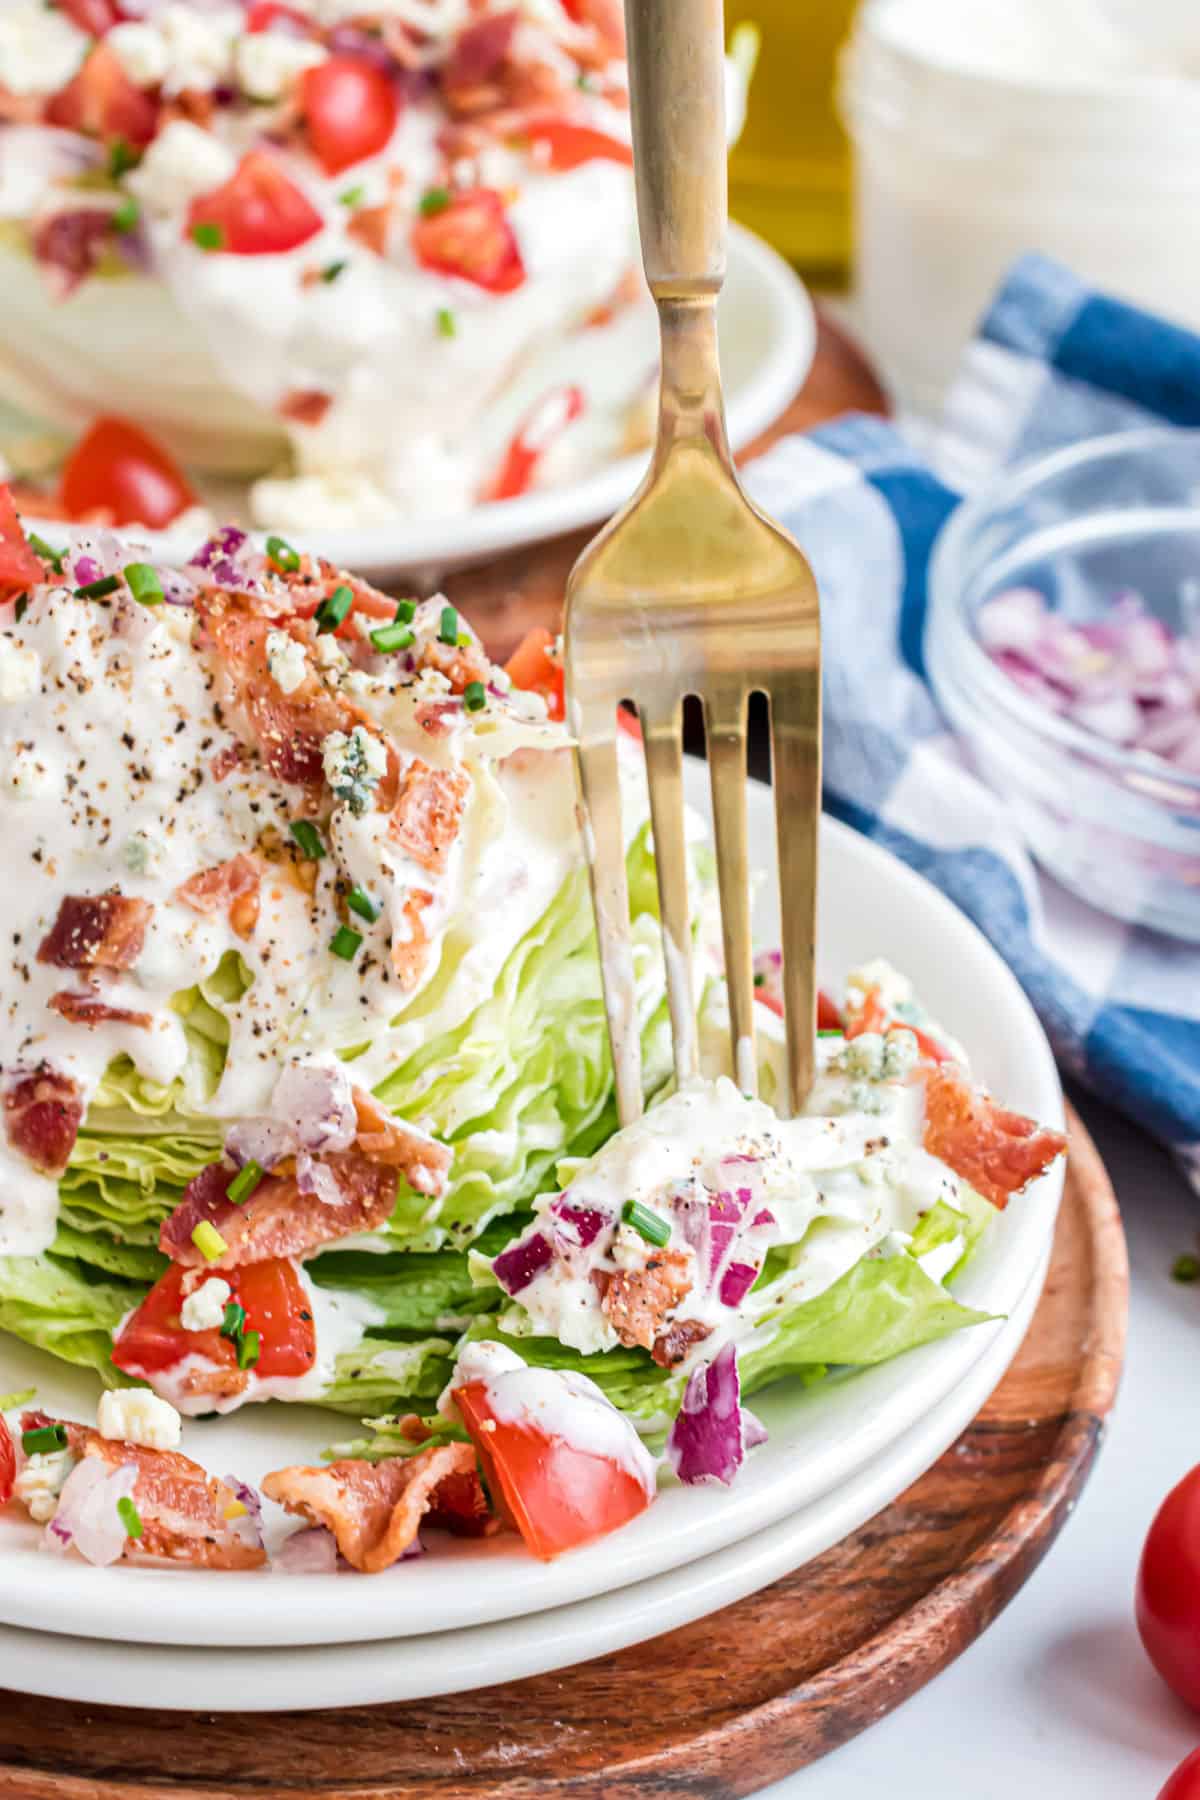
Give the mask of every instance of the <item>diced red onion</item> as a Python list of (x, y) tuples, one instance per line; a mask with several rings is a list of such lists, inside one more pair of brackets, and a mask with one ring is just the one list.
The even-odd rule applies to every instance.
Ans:
[(296, 1133), (279, 1119), (257, 1118), (236, 1123), (226, 1136), (225, 1151), (240, 1168), (250, 1161), (256, 1162), (265, 1170), (269, 1170), (286, 1157), (294, 1154), (297, 1148)]
[(293, 1063), (286, 1067), (277, 1080), (272, 1099), (272, 1112), (293, 1131), (300, 1146), (317, 1154), (346, 1150), (353, 1144), (357, 1131), (357, 1120), (349, 1074), (339, 1064), (326, 1067), (313, 1064)]
[(744, 1449), (748, 1450), (759, 1446), (769, 1440), (769, 1434), (766, 1427), (758, 1417), (747, 1408), (741, 1407)]
[(296, 1158), (296, 1173), (297, 1187), (300, 1193), (313, 1195), (323, 1204), (334, 1206), (344, 1203), (345, 1197), (332, 1170), (306, 1151), (300, 1151)]
[(337, 1546), (333, 1534), (324, 1527), (313, 1527), (299, 1530), (287, 1538), (273, 1558), (273, 1568), (281, 1573), (296, 1574), (333, 1574), (337, 1567)]
[(777, 1223), (775, 1216), (769, 1208), (763, 1208), (755, 1214), (751, 1222), (753, 1228), (773, 1226)]
[(52, 1525), (61, 1527), (52, 1535), (61, 1544), (63, 1531), (69, 1532), (71, 1545), (88, 1561), (97, 1566), (107, 1566), (120, 1558), (128, 1533), (118, 1511), (118, 1500), (133, 1497), (138, 1472), (135, 1465), (129, 1463), (112, 1470), (100, 1457), (84, 1457), (75, 1465), (63, 1486)]
[(719, 1289), (719, 1298), (726, 1307), (735, 1308), (739, 1306), (757, 1278), (758, 1270), (755, 1266), (741, 1262), (731, 1262), (722, 1276)]
[(574, 1206), (561, 1195), (549, 1208), (550, 1215), (560, 1224), (562, 1236), (574, 1247), (588, 1248), (606, 1227), (614, 1223), (610, 1214), (598, 1209)]
[(511, 1246), (494, 1259), (492, 1269), (499, 1284), (511, 1295), (516, 1295), (532, 1282), (554, 1259), (553, 1247), (548, 1239), (539, 1232)]
[(740, 1387), (735, 1346), (726, 1344), (711, 1362), (700, 1365), (689, 1378), (681, 1407), (666, 1441), (666, 1458), (680, 1480), (689, 1485), (717, 1482), (730, 1485), (740, 1468), (750, 1441), (761, 1443), (765, 1435), (759, 1421), (753, 1419), (749, 1438), (740, 1398)]
[(261, 1497), (255, 1488), (235, 1475), (228, 1474), (222, 1478), (225, 1484), (233, 1493), (236, 1499), (246, 1506), (248, 1513), (257, 1521), (261, 1521), (263, 1508)]

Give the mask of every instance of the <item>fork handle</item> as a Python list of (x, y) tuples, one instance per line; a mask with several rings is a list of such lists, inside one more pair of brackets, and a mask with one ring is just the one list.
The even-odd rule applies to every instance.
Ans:
[(715, 296), (722, 286), (726, 263), (727, 185), (723, 0), (625, 0), (632, 122), (640, 236), (647, 283), (657, 301)]

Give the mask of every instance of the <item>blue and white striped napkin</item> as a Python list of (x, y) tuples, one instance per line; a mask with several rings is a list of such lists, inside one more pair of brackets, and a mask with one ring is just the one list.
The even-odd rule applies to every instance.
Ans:
[[(826, 807), (912, 864), (975, 920), (1018, 976), (1038, 1012), (1062, 1066), (1169, 1144), (1200, 1188), (1200, 950), (1094, 911), (1032, 864), (1003, 802), (976, 778), (941, 716), (925, 676), (922, 649), (930, 549), (959, 497), (891, 423), (850, 414), (813, 434), (784, 439), (747, 471), (751, 494), (793, 532), (811, 559), (822, 595), (826, 672)], [(1146, 423), (1200, 424), (1200, 337), (1089, 289), (1065, 269), (1040, 257), (1023, 259), (1011, 272), (963, 359), (936, 448), (938, 466), (965, 488), (1011, 461), (1091, 436)]]

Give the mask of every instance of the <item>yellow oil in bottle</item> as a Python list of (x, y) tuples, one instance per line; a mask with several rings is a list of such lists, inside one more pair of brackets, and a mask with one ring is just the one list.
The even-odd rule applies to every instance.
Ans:
[(835, 113), (833, 95), (836, 55), (849, 30), (857, 0), (726, 0), (727, 31), (746, 21), (761, 32), (761, 47), (750, 93), (747, 123), (730, 163), (730, 199), (732, 215), (765, 238), (807, 276), (835, 284), (847, 275), (850, 253), (849, 157), (846, 141)]

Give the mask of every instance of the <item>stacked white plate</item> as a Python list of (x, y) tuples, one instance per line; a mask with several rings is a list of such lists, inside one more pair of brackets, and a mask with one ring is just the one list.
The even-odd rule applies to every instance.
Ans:
[[(771, 1434), (730, 1489), (668, 1487), (649, 1511), (617, 1535), (546, 1566), (533, 1561), (512, 1536), (477, 1543), (439, 1539), (430, 1554), (376, 1577), (259, 1572), (239, 1574), (117, 1566), (103, 1571), (38, 1550), (38, 1532), (8, 1509), (0, 1528), (0, 1686), (97, 1703), (126, 1704), (152, 1674), (155, 1705), (235, 1710), (329, 1706), (421, 1698), (554, 1669), (645, 1639), (737, 1599), (819, 1553), (896, 1496), (951, 1444), (997, 1383), (1023, 1337), (1044, 1277), (1062, 1178), (1056, 1169), (999, 1215), (955, 1292), (962, 1301), (998, 1317), (870, 1370), (808, 1388), (783, 1382), (753, 1402)], [(850, 967), (879, 954), (909, 973), (930, 1010), (969, 1048), (976, 1073), (1008, 1104), (1053, 1125), (1062, 1122), (1062, 1099), (1049, 1047), (1019, 985), (972, 925), (927, 883), (857, 834), (826, 821), (822, 840), (821, 968), (835, 990)], [(187, 1427), (186, 1449), (215, 1472), (255, 1480), (273, 1466), (315, 1459), (323, 1444), (346, 1434), (345, 1422), (313, 1409), (270, 1406)], [(40, 1405), (82, 1419), (95, 1412), (93, 1381), (4, 1339), (0, 1354), (0, 1388), (37, 1384)], [(759, 867), (774, 868), (773, 809), (768, 790), (750, 784), (751, 853)], [(774, 941), (776, 896), (766, 892), (757, 924), (761, 943)], [(703, 769), (694, 769), (693, 801), (704, 805)]]

